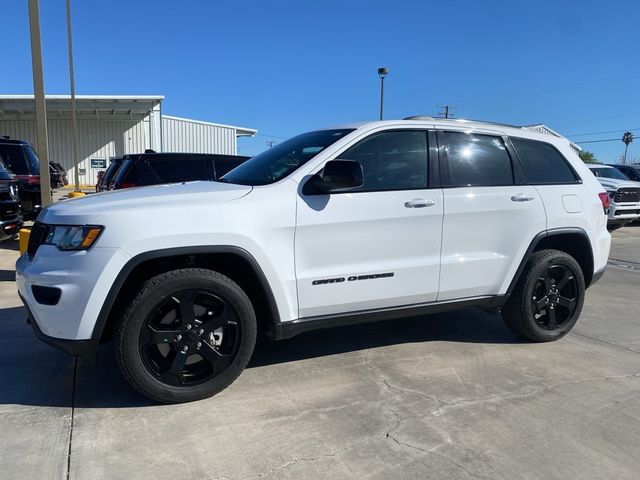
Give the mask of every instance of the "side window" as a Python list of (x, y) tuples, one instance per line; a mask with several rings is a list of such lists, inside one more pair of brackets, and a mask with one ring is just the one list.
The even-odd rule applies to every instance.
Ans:
[(511, 159), (501, 138), (496, 136), (458, 132), (440, 132), (439, 141), (441, 145), (444, 159), (442, 177), (443, 187), (488, 186), (499, 186), (512, 185), (514, 181)]
[(159, 159), (148, 162), (149, 167), (162, 183), (173, 183), (200, 180), (206, 180), (205, 165), (205, 160), (198, 158), (184, 158), (175, 157), (167, 159)]
[(579, 179), (568, 164), (566, 159), (551, 145), (547, 143), (533, 140), (512, 137), (511, 140), (522, 165), (528, 183), (537, 184), (557, 184), (576, 183)]
[(363, 168), (364, 180), (363, 187), (357, 192), (420, 189), (427, 188), (427, 131), (413, 130), (411, 131), (391, 131), (375, 134), (363, 140), (339, 156), (340, 159), (359, 161)]

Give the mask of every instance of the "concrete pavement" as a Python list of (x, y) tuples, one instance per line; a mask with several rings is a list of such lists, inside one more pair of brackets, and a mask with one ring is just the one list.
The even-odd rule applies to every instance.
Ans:
[(214, 398), (186, 405), (162, 406), (150, 403), (131, 390), (118, 373), (111, 346), (102, 347), (95, 370), (37, 341), (24, 321), (24, 312), (14, 291), (12, 266), (18, 253), (0, 249), (0, 478), (60, 478), (83, 479), (132, 478), (148, 479), (333, 478), (559, 479), (574, 478), (637, 478), (640, 467), (640, 297), (640, 227), (628, 227), (615, 232), (611, 265), (602, 280), (589, 291), (583, 313), (574, 331), (563, 340), (548, 344), (527, 344), (510, 332), (498, 317), (475, 310), (310, 333), (284, 342), (259, 344), (250, 366), (232, 386)]

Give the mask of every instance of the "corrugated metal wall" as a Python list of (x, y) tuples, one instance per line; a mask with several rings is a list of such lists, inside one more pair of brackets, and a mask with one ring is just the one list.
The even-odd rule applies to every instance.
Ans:
[(201, 153), (222, 154), (236, 155), (237, 150), (236, 129), (219, 125), (168, 116), (162, 116), (163, 135), (163, 152)]
[[(97, 174), (100, 169), (91, 169), (91, 159), (105, 159), (130, 153), (139, 153), (148, 148), (153, 148), (150, 144), (150, 116), (142, 118), (121, 117), (78, 120), (80, 171), (80, 184), (85, 185), (94, 185), (97, 181)], [(162, 151), (171, 152), (229, 154), (235, 155), (237, 151), (236, 129), (229, 127), (174, 117), (162, 116)], [(50, 118), (48, 122), (49, 150), (50, 160), (61, 164), (67, 169), (69, 182), (73, 185), (74, 175), (72, 158), (72, 139), (71, 120)], [(34, 119), (16, 120), (0, 119), (0, 135), (8, 135), (15, 139), (26, 140), (36, 146), (36, 128)]]
[[(144, 119), (104, 119), (78, 120), (79, 150), (79, 156), (82, 160), (80, 166), (80, 183), (84, 185), (94, 185), (97, 180), (97, 172), (101, 169), (91, 169), (90, 159), (104, 159), (125, 154), (142, 152), (149, 147), (148, 117)], [(71, 121), (64, 119), (49, 119), (48, 124), (49, 148), (50, 161), (61, 163), (67, 170), (69, 182), (73, 184), (74, 174), (71, 156), (72, 152), (71, 142), (72, 138)], [(15, 139), (26, 140), (36, 146), (36, 129), (34, 120), (0, 120), (0, 135), (8, 135)]]

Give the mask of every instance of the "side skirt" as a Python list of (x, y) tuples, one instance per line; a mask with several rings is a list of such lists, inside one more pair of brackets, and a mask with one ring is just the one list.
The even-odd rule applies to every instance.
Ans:
[(274, 339), (279, 340), (293, 337), (303, 332), (357, 324), (401, 318), (405, 318), (457, 310), (474, 307), (478, 307), (490, 311), (498, 311), (508, 299), (508, 295), (467, 298), (443, 302), (436, 302), (416, 304), (327, 315), (300, 318), (292, 321), (279, 323), (274, 326)]

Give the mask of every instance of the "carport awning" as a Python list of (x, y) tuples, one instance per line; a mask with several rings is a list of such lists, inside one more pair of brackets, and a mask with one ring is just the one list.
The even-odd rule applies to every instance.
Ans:
[[(76, 109), (78, 118), (93, 118), (101, 119), (118, 116), (146, 116), (164, 100), (164, 96), (120, 96), (98, 95), (76, 95)], [(33, 95), (0, 95), (0, 120), (20, 120), (33, 118), (35, 114), (35, 104)], [(69, 95), (46, 95), (47, 114), (51, 118), (66, 118), (71, 116), (71, 99)]]

